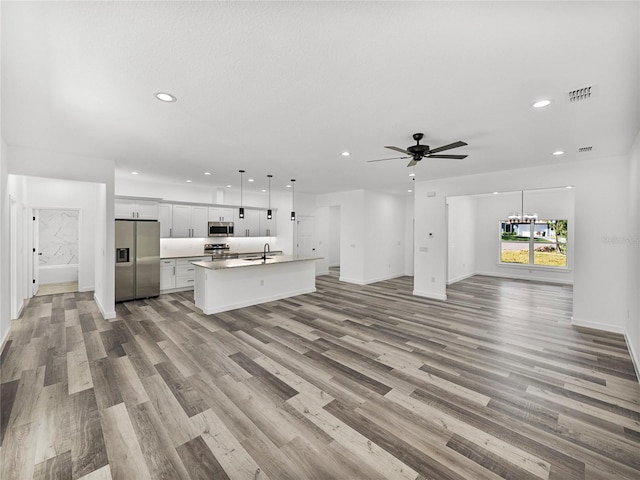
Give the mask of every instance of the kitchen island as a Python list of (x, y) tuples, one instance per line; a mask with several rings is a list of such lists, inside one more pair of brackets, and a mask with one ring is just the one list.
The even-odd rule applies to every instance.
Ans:
[(249, 306), (303, 294), (315, 292), (316, 257), (303, 257), (288, 255), (273, 256), (245, 258), (211, 262), (206, 261), (194, 262), (196, 268), (194, 294), (195, 305), (206, 314), (212, 314)]

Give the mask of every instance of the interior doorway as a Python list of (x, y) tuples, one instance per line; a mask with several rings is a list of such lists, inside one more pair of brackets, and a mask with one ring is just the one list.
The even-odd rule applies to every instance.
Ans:
[(32, 263), (33, 273), (33, 290), (32, 294), (37, 296), (78, 291), (79, 263), (79, 233), (80, 211), (75, 209), (41, 208), (34, 210), (33, 219), (33, 259)]

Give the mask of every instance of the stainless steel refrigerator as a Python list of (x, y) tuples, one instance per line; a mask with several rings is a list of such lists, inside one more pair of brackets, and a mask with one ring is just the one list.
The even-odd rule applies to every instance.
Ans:
[(156, 221), (139, 221), (115, 220), (115, 246), (116, 250), (115, 269), (115, 301), (119, 302), (128, 300), (158, 296), (160, 288), (160, 224)]

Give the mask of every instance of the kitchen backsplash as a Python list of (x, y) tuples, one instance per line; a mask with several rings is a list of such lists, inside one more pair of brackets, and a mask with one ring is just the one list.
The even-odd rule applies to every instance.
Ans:
[(164, 258), (184, 256), (198, 256), (203, 255), (204, 245), (208, 243), (230, 243), (230, 251), (240, 253), (262, 251), (265, 243), (269, 242), (271, 251), (278, 250), (276, 237), (254, 237), (228, 238), (215, 237), (211, 238), (160, 238), (160, 256)]

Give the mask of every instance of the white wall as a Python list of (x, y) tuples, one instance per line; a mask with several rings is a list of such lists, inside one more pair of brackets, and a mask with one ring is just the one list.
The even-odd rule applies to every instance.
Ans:
[(329, 214), (327, 234), (328, 238), (327, 261), (329, 267), (338, 267), (340, 264), (340, 206), (331, 206), (329, 209)]
[(499, 263), (500, 238), (499, 233), (499, 224), (506, 218), (509, 213), (521, 213), (522, 203), (522, 192), (511, 192), (476, 196), (476, 231), (475, 273), (486, 275), (564, 283), (573, 283), (574, 244), (573, 246), (575, 227), (574, 206), (575, 200), (574, 189), (563, 188), (557, 189), (543, 189), (524, 192), (524, 213), (536, 213), (540, 219), (568, 219), (568, 231), (567, 268), (552, 269), (519, 265), (507, 265)]
[(7, 145), (0, 136), (0, 343), (3, 344), (10, 326), (11, 316), (11, 294), (10, 271), (10, 218), (9, 211), (10, 207), (8, 187), (7, 152)]
[[(95, 285), (94, 298), (104, 318), (115, 318), (114, 266), (115, 247), (114, 238), (114, 162), (111, 160), (87, 157), (20, 147), (10, 146), (7, 148), (8, 160), (7, 173), (23, 176), (96, 183), (95, 202), (95, 227), (94, 237), (96, 256), (94, 260), (95, 276)], [(93, 203), (95, 198), (88, 198), (86, 203)]]
[(453, 283), (469, 277), (476, 273), (476, 249), (482, 232), (487, 231), (487, 226), (478, 221), (483, 228), (478, 228), (476, 221), (476, 204), (479, 197), (464, 196), (462, 197), (451, 197), (447, 198), (448, 210), (448, 263), (447, 284)]
[(318, 212), (322, 208), (326, 208), (326, 215), (320, 214), (317, 218), (317, 232), (329, 231), (331, 221), (329, 213), (330, 207), (339, 207), (340, 217), (340, 281), (360, 284), (366, 284), (405, 274), (405, 210), (407, 203), (403, 197), (363, 190), (352, 191), (321, 195), (317, 197)]
[(628, 265), (627, 274), (627, 290), (628, 306), (626, 318), (624, 323), (626, 331), (626, 339), (633, 358), (637, 374), (640, 381), (640, 256), (640, 131), (637, 136), (630, 154), (628, 173), (629, 190), (628, 201), (629, 208), (627, 216), (629, 226), (628, 237), (625, 242), (627, 249)]
[[(80, 291), (90, 291), (95, 289), (95, 268), (96, 220), (98, 212), (98, 184), (85, 182), (35, 177), (24, 177), (27, 185), (27, 204), (34, 209), (50, 208), (79, 210), (78, 257), (78, 287)], [(41, 284), (46, 283), (46, 279), (41, 279)]]
[(364, 283), (371, 283), (404, 275), (405, 223), (405, 201), (404, 197), (366, 190), (365, 194), (364, 203), (366, 215), (365, 220), (365, 236), (362, 241), (365, 245), (364, 272)]
[(404, 218), (405, 224), (405, 252), (404, 250), (405, 261), (404, 274), (408, 276), (413, 276), (414, 272), (414, 226), (415, 198), (413, 194), (405, 198), (405, 214)]
[[(615, 232), (619, 235), (626, 235), (627, 228), (628, 174), (628, 157), (611, 157), (601, 159), (556, 165), (553, 169), (540, 167), (421, 182), (416, 183), (416, 197), (415, 270), (414, 291), (417, 295), (446, 299), (446, 258), (447, 254), (445, 204), (445, 197), (499, 191), (527, 190), (574, 185), (575, 199), (574, 299), (573, 320), (575, 324), (619, 332), (623, 331), (627, 307), (626, 247), (610, 245), (606, 234), (594, 234), (594, 222), (601, 232)], [(434, 237), (427, 237), (430, 231)]]

